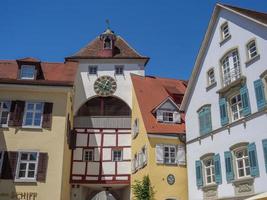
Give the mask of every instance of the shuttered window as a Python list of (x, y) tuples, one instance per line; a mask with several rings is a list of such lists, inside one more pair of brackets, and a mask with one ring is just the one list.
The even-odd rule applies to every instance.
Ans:
[(246, 116), (250, 114), (251, 112), (249, 97), (248, 90), (246, 85), (243, 85), (240, 90), (240, 94), (242, 102), (243, 116)]
[(214, 165), (215, 173), (214, 171), (215, 177), (215, 181), (217, 184), (221, 184), (222, 183), (221, 168), (220, 156), (221, 155), (217, 154), (216, 155), (215, 154), (213, 158), (214, 160)]
[(10, 111), (10, 113), (8, 125), (11, 126), (22, 126), (23, 118), (25, 103), (24, 101), (20, 101), (16, 100), (18, 101), (12, 101)]
[(247, 148), (248, 149), (249, 161), (250, 166), (251, 176), (256, 177), (260, 176), (259, 175), (259, 169), (257, 156), (257, 152), (255, 143), (250, 143)]
[(177, 159), (176, 161), (178, 165), (186, 165), (186, 154), (185, 145), (181, 144), (180, 143), (177, 147), (177, 156), (176, 160)]
[(40, 128), (42, 124), (43, 116), (43, 110), (44, 104), (40, 102), (26, 102), (25, 111), (23, 122), (23, 127), (29, 127), (34, 128), (32, 127)]
[(26, 180), (30, 180), (35, 181), (37, 176), (38, 158), (38, 152), (20, 152), (19, 155), (17, 167), (16, 178), (17, 181), (21, 180), (25, 181)]
[(266, 107), (267, 103), (266, 105), (266, 99), (265, 95), (264, 86), (262, 79), (257, 79), (259, 80), (254, 81), (254, 86), (256, 98), (258, 111), (259, 110), (261, 110)]
[(199, 123), (200, 135), (203, 135), (207, 133), (211, 132), (212, 128), (211, 115), (211, 109), (210, 105), (206, 105), (208, 106), (204, 106), (198, 111)]
[(220, 112), (221, 124), (223, 126), (229, 123), (228, 113), (227, 108), (227, 103), (225, 98), (220, 98), (219, 101)]
[(225, 161), (226, 177), (227, 182), (230, 183), (233, 179), (234, 181), (234, 171), (233, 167), (232, 152), (230, 151), (226, 151), (225, 153), (224, 151)]
[(203, 181), (202, 166), (202, 162), (199, 160), (198, 159), (195, 163), (196, 181), (198, 187), (199, 187), (203, 186)]

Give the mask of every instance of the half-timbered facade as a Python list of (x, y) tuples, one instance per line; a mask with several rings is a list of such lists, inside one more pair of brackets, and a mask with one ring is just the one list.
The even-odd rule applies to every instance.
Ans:
[(148, 60), (147, 57), (142, 56), (131, 47), (122, 37), (117, 35), (108, 28), (106, 31), (96, 38), (82, 49), (72, 56), (66, 58), (66, 60), (74, 60), (78, 62), (79, 66), (75, 84), (74, 113), (74, 131), (76, 135), (76, 146), (72, 153), (72, 160), (70, 181), (72, 185), (72, 191), (71, 196), (72, 200), (82, 200), (104, 198), (112, 198), (125, 200), (130, 198), (131, 151), (131, 123), (132, 101), (132, 85), (130, 75), (132, 73), (140, 75), (144, 75), (144, 68)]

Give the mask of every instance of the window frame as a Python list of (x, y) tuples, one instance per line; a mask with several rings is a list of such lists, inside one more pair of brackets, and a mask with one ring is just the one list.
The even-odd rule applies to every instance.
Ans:
[[(16, 170), (15, 181), (18, 182), (36, 182), (37, 180), (38, 168), (39, 156), (39, 152), (37, 151), (20, 151), (19, 150), (18, 155)], [(27, 156), (32, 153), (36, 153), (36, 160), (34, 161), (27, 160), (22, 161), (21, 158), (22, 154), (28, 154)], [(26, 173), (28, 176), (29, 170), (29, 164), (35, 164), (34, 175), (35, 176), (31, 178), (31, 177), (26, 177)], [(25, 177), (19, 177), (20, 169), (20, 164), (22, 163), (26, 163), (25, 173)]]
[[(221, 39), (221, 41), (223, 41), (227, 39), (231, 36), (228, 22), (224, 22), (220, 27)], [(227, 30), (228, 30), (227, 34), (225, 34), (225, 30), (224, 29), (227, 25)]]
[[(166, 144), (164, 144), (163, 147), (163, 163), (169, 165), (176, 165), (177, 163), (176, 159), (177, 155), (177, 149), (176, 145)], [(167, 153), (169, 154), (168, 158), (166, 158), (165, 153), (166, 153), (165, 148), (168, 148), (168, 152)], [(171, 148), (174, 148), (174, 152), (171, 152)], [(174, 156), (171, 156), (171, 153), (174, 153)], [(167, 163), (166, 159), (170, 160)], [(173, 158), (173, 163), (172, 161)]]
[[(36, 78), (36, 67), (33, 65), (21, 65), (20, 72), (20, 79), (23, 80), (35, 80)], [(23, 74), (23, 68), (25, 71), (28, 67), (29, 68), (33, 70), (33, 76), (31, 77), (24, 77)]]
[[(124, 75), (124, 65), (115, 65), (115, 75)], [(119, 74), (118, 71), (117, 70), (119, 70)]]
[[(43, 116), (44, 106), (44, 102), (31, 101), (27, 101), (25, 102), (24, 113), (22, 127), (25, 128), (42, 128)], [(32, 112), (33, 114), (32, 121), (32, 125), (26, 125), (27, 115), (28, 112)], [(34, 124), (36, 113), (41, 113), (40, 124), (41, 125), (34, 125)], [(29, 111), (27, 110), (28, 104), (34, 104), (34, 109), (31, 111)], [(39, 104), (40, 103), (42, 107), (41, 110), (36, 112), (36, 104)]]
[[(119, 162), (123, 161), (123, 149), (119, 149), (115, 148), (117, 149), (112, 149), (112, 162)], [(119, 153), (117, 152), (121, 152), (120, 155), (120, 159), (119, 160), (115, 159), (116, 155), (115, 157), (115, 153)]]
[[(242, 74), (241, 61), (238, 47), (234, 47), (236, 48), (232, 48), (229, 50), (221, 57), (220, 62), (221, 79), (222, 87), (225, 87), (229, 85), (235, 81), (241, 78)], [(225, 62), (224, 62), (227, 57), (229, 61)], [(235, 62), (235, 58), (237, 58), (236, 60)], [(237, 66), (234, 65), (237, 64)], [(227, 63), (229, 64), (224, 64)], [(235, 52), (235, 56), (234, 54)]]
[(89, 65), (88, 68), (88, 74), (91, 75), (97, 75), (98, 73), (98, 66), (96, 65)]
[[(215, 73), (214, 68), (212, 68), (208, 70), (207, 73), (207, 85), (210, 86), (216, 83)], [(213, 79), (209, 78), (211, 77), (210, 74), (210, 73), (213, 72)]]
[[(234, 158), (234, 172), (236, 176), (236, 178), (237, 180), (249, 177), (251, 177), (251, 172), (249, 160), (249, 155), (247, 146), (239, 146), (232, 150), (232, 154)], [(239, 171), (239, 169), (242, 169), (238, 167), (238, 160), (242, 160), (243, 166), (244, 176), (240, 176)], [(236, 155), (237, 152), (241, 152), (239, 151), (246, 151), (247, 156), (246, 154), (245, 158), (244, 159), (244, 154), (242, 158), (237, 158)], [(249, 174), (247, 174), (246, 169), (247, 167), (249, 170)], [(247, 164), (249, 165), (246, 165), (245, 159), (247, 160)]]
[[(161, 122), (166, 123), (174, 123), (174, 111), (166, 110), (162, 110), (162, 115), (163, 119), (162, 117), (163, 121)], [(170, 120), (171, 119), (173, 120)]]
[[(256, 39), (252, 39), (248, 41), (246, 45), (247, 55), (248, 61), (253, 59), (257, 57), (259, 55), (257, 46)], [(253, 48), (249, 46), (253, 43), (254, 43), (255, 47), (255, 51), (252, 53), (250, 51), (251, 48)], [(257, 53), (253, 56), (251, 56), (251, 54), (256, 53), (255, 52)]]
[[(227, 117), (230, 117), (232, 123), (233, 122), (237, 121), (243, 118), (244, 117), (242, 113), (243, 111), (243, 105), (241, 96), (240, 92), (235, 92), (230, 96), (229, 96), (227, 100), (227, 104), (229, 105), (229, 111), (230, 111), (228, 115), (230, 114), (231, 115)], [(240, 101), (237, 103), (234, 104), (237, 105), (238, 117), (239, 118), (235, 119), (234, 118), (231, 101), (234, 97), (238, 96), (239, 94), (240, 98)], [(241, 109), (239, 108), (238, 103), (241, 103)]]
[[(94, 153), (94, 148), (89, 148), (91, 149), (84, 149), (83, 156), (83, 161), (87, 162), (91, 162), (95, 161), (94, 156), (95, 158)], [(90, 153), (92, 153), (91, 158), (91, 159), (86, 159), (86, 153)], [(89, 158), (90, 158), (90, 154), (89, 154)]]
[[(11, 101), (0, 100), (0, 127), (8, 127), (9, 117), (10, 115)], [(7, 112), (8, 113), (7, 115), (6, 124), (3, 124), (1, 123), (2, 119), (3, 112)], [(4, 103), (8, 103), (9, 104), (7, 109), (4, 109), (3, 107)]]
[[(208, 156), (210, 157), (207, 157), (202, 160), (204, 173), (204, 182), (206, 186), (211, 185), (212, 185), (216, 184), (215, 175), (215, 164), (213, 156)], [(213, 162), (211, 163), (213, 164), (207, 167), (206, 164), (209, 161)], [(207, 173), (207, 169), (210, 169), (211, 174), (209, 176)], [(211, 177), (211, 181), (209, 184), (208, 181), (208, 176)]]

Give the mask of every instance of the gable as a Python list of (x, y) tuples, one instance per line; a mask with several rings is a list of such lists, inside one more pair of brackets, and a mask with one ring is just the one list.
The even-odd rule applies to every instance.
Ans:
[(178, 109), (176, 105), (174, 105), (174, 103), (170, 100), (169, 99), (167, 100), (157, 108), (160, 110), (167, 110), (174, 111), (178, 111)]

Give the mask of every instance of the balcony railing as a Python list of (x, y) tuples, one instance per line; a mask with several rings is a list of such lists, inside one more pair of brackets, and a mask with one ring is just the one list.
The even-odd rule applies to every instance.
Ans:
[(130, 130), (131, 126), (131, 117), (123, 116), (115, 116), (117, 117), (109, 116), (78, 116), (74, 118), (74, 127), (77, 128), (129, 128)]
[(234, 81), (240, 78), (241, 76), (241, 72), (240, 67), (236, 67), (238, 68), (234, 68), (232, 69), (228, 72), (224, 74), (223, 78), (223, 82), (224, 86), (226, 86), (233, 82)]

